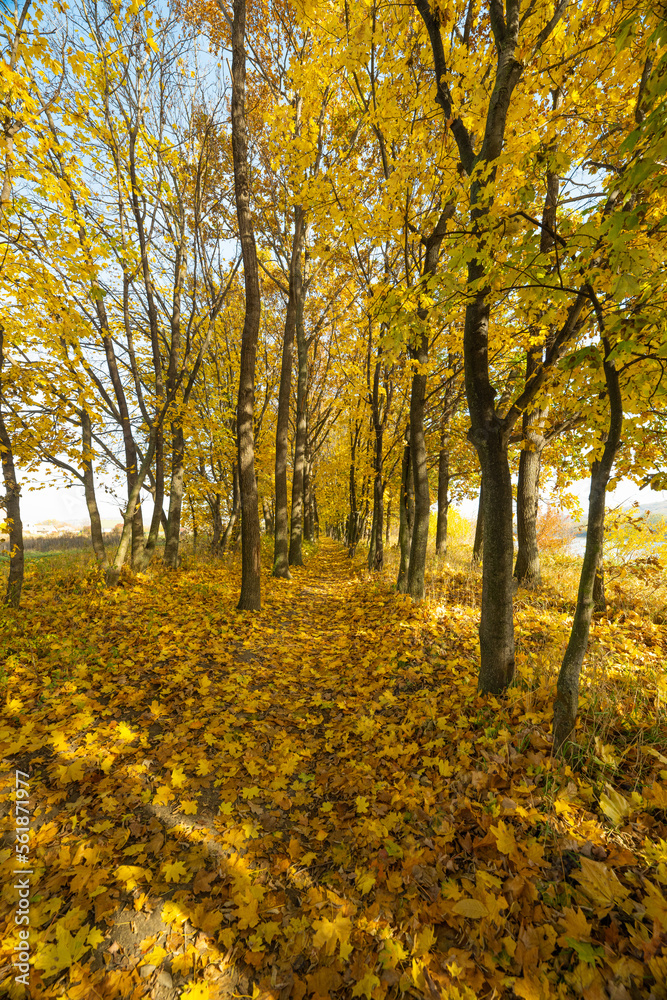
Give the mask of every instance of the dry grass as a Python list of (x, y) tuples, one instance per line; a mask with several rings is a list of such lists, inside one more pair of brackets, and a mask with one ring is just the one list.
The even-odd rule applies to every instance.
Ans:
[[(667, 740), (667, 573), (657, 557), (633, 553), (634, 558), (607, 567), (607, 614), (593, 619), (588, 651), (582, 668), (580, 710), (577, 738), (578, 751), (572, 764), (597, 782), (613, 780), (617, 787), (636, 788), (641, 782), (643, 773), (655, 765), (654, 754), (664, 752)], [(526, 714), (550, 713), (560, 666), (569, 637), (579, 581), (581, 558), (571, 554), (565, 544), (551, 547), (542, 557), (542, 586), (518, 590), (515, 599), (516, 674), (511, 697), (523, 699)], [(467, 610), (478, 619), (481, 601), (481, 570), (471, 568), (471, 546), (466, 541), (452, 544), (444, 561), (429, 551), (425, 581), (425, 603), (437, 616), (439, 609), (452, 606)], [(385, 548), (385, 566), (380, 578), (387, 585), (395, 583), (400, 558), (396, 545)], [(366, 551), (360, 547), (355, 560), (364, 576)]]

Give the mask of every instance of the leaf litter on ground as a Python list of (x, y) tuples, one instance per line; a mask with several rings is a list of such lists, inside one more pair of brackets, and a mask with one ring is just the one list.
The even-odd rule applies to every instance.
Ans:
[[(457, 601), (454, 576), (445, 605), (414, 605), (381, 581), (370, 587), (340, 548), (325, 540), (291, 582), (266, 578), (262, 613), (237, 613), (235, 569), (210, 563), (175, 574), (128, 577), (123, 588), (108, 592), (96, 586), (94, 574), (65, 586), (28, 584), (23, 612), (4, 612), (6, 694), (0, 736), (5, 769), (2, 934), (4, 988), (11, 997), (25, 996), (11, 965), (17, 937), (13, 817), (14, 768), (30, 773), (31, 841), (31, 997), (110, 998), (348, 997), (521, 997), (525, 1000), (667, 997), (667, 759), (653, 743), (627, 738), (621, 765), (599, 775), (552, 760), (549, 727), (553, 689), (513, 687), (504, 698), (480, 697), (476, 690), (476, 610)], [(613, 641), (642, 655), (645, 685), (659, 685), (665, 639), (654, 629), (643, 647), (639, 629), (606, 628)], [(526, 664), (540, 657), (546, 630), (567, 628), (562, 609), (550, 615), (527, 606), (516, 614)], [(659, 718), (636, 720), (635, 731), (666, 731)], [(619, 700), (619, 728), (632, 716)], [(610, 744), (599, 751), (619, 761)], [(641, 784), (631, 774), (641, 761)]]

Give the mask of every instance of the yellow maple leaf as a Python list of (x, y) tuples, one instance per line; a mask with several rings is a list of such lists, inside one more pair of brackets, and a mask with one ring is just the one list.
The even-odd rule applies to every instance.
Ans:
[(183, 812), (187, 815), (192, 815), (196, 814), (198, 810), (197, 803), (195, 800), (184, 800), (186, 799), (180, 801), (180, 806)]
[(171, 784), (173, 788), (180, 788), (186, 783), (187, 777), (182, 767), (178, 766), (172, 770), (171, 779)]
[(43, 970), (46, 976), (51, 976), (71, 966), (74, 962), (79, 960), (91, 947), (85, 942), (91, 927), (87, 924), (80, 928), (76, 935), (72, 935), (62, 923), (57, 923), (56, 928), (56, 943), (42, 946), (36, 953), (34, 959), (35, 967)]
[(267, 922), (260, 924), (258, 928), (258, 933), (260, 933), (265, 941), (269, 944), (272, 942), (273, 938), (277, 936), (282, 930), (281, 924), (275, 921), (267, 921)]
[(313, 926), (316, 932), (313, 938), (313, 947), (318, 948), (325, 947), (327, 954), (333, 954), (337, 942), (344, 946), (349, 941), (352, 925), (350, 918), (345, 917), (339, 912), (333, 921), (326, 918), (314, 921)]
[(165, 879), (169, 882), (182, 882), (188, 880), (188, 871), (184, 863), (180, 861), (175, 861), (177, 862), (163, 864), (161, 869), (165, 876)]
[(83, 760), (77, 760), (67, 765), (58, 765), (57, 770), (57, 778), (60, 784), (67, 784), (73, 782), (77, 782), (82, 780), (84, 772), (84, 764)]
[(57, 731), (52, 734), (50, 742), (57, 753), (67, 753), (69, 750), (69, 744), (63, 732), (61, 731)]
[(198, 954), (194, 949), (188, 947), (187, 951), (182, 954), (174, 956), (171, 963), (172, 971), (185, 976), (193, 971), (194, 962)]
[(563, 910), (563, 915), (561, 922), (564, 928), (563, 935), (558, 939), (558, 943), (562, 946), (566, 945), (565, 937), (569, 937), (579, 942), (589, 942), (591, 939), (591, 933), (592, 929), (585, 916), (581, 908), (574, 909), (566, 906)]
[(355, 884), (361, 895), (366, 895), (376, 882), (375, 876), (370, 872), (360, 869), (356, 869), (356, 877)]
[(258, 910), (259, 900), (253, 894), (252, 887), (248, 887), (245, 893), (241, 898), (243, 902), (237, 903), (235, 913), (237, 917), (239, 929), (245, 929), (255, 927), (259, 922), (259, 917)]
[(415, 937), (412, 950), (412, 954), (418, 957), (425, 955), (432, 947), (436, 939), (436, 935), (432, 926), (426, 925)]
[(496, 840), (497, 847), (500, 852), (508, 855), (512, 858), (520, 857), (513, 827), (507, 825), (504, 821), (500, 820), (497, 826), (491, 826), (490, 829)]
[(153, 804), (158, 805), (166, 805), (175, 797), (169, 786), (163, 785), (158, 788), (156, 794), (153, 799)]
[(165, 903), (161, 912), (161, 918), (163, 922), (169, 924), (176, 923), (180, 924), (185, 922), (188, 918), (188, 914), (178, 902), (173, 901), (169, 901)]
[(615, 904), (623, 901), (629, 896), (629, 891), (620, 882), (614, 871), (601, 862), (597, 862), (582, 856), (580, 859), (581, 869), (578, 873), (573, 873), (573, 877), (577, 880), (585, 893), (601, 911), (600, 916), (605, 915), (612, 909)]
[(142, 960), (142, 964), (149, 964), (157, 966), (163, 961), (167, 954), (167, 952), (163, 947), (156, 945), (145, 954)]
[(94, 927), (89, 933), (85, 942), (93, 948), (97, 947), (105, 941), (105, 935), (103, 935), (99, 929)]
[(140, 866), (124, 865), (116, 867), (115, 874), (117, 880), (125, 883), (125, 888), (128, 890), (135, 888), (139, 881), (150, 881), (152, 878), (152, 874), (149, 869), (144, 869)]
[(121, 722), (116, 729), (116, 734), (122, 739), (126, 741), (132, 741), (136, 739), (136, 735), (125, 722)]
[(374, 990), (380, 986), (380, 980), (373, 972), (369, 971), (355, 985), (352, 990), (351, 995), (353, 997), (363, 996), (367, 998), (370, 998)]
[(141, 912), (149, 897), (147, 893), (141, 893), (133, 900), (133, 906), (136, 912)]

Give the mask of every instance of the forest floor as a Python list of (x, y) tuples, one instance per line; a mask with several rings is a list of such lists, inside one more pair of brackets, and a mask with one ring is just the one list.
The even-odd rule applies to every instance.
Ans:
[[(628, 578), (634, 597), (612, 589), (609, 616), (596, 622), (584, 678), (578, 754), (567, 765), (551, 758), (550, 724), (553, 682), (573, 613), (573, 596), (549, 585), (516, 595), (518, 681), (501, 699), (476, 694), (479, 577), (462, 569), (433, 568), (427, 601), (417, 606), (393, 591), (389, 572), (374, 580), (336, 544), (323, 540), (289, 582), (272, 580), (265, 565), (262, 613), (237, 613), (238, 565), (203, 561), (171, 574), (126, 575), (116, 591), (101, 589), (95, 571), (71, 560), (39, 560), (30, 567), (22, 610), (0, 612), (4, 704), (0, 732), (5, 849), (2, 853), (0, 988), (12, 997), (121, 998), (311, 998), (383, 997), (663, 1000), (667, 997), (667, 764), (665, 581), (661, 567), (638, 565)], [(14, 982), (13, 950), (18, 941), (14, 802), (16, 769), (29, 775), (30, 849), (30, 987)]]

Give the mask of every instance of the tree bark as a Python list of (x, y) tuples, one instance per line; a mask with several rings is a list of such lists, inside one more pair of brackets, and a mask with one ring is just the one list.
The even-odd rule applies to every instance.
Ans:
[(82, 449), (83, 478), (85, 498), (90, 520), (92, 546), (98, 565), (105, 570), (108, 566), (108, 560), (104, 541), (100, 514), (96, 499), (93, 468), (92, 427), (90, 416), (86, 410), (81, 409)]
[(2, 408), (3, 401), (1, 375), (4, 362), (4, 329), (0, 324), (0, 449), (5, 490), (4, 505), (9, 531), (9, 543), (10, 563), (7, 587), (4, 602), (13, 608), (19, 608), (24, 575), (24, 551), (23, 532), (20, 511), (20, 486), (17, 481), (11, 440), (4, 419)]
[(289, 566), (302, 566), (303, 509), (304, 471), (307, 430), (308, 355), (303, 318), (303, 300), (297, 300), (296, 330), (298, 366), (295, 452), (293, 474), (290, 533)]
[(391, 510), (391, 497), (388, 498), (387, 505), (386, 516), (385, 539), (385, 545), (389, 547), (390, 539)]
[(481, 658), (479, 685), (482, 693), (500, 693), (508, 686), (514, 676), (513, 573), (512, 489), (506, 439), (499, 429), (480, 442), (478, 452), (482, 466), (483, 488), (482, 512), (484, 539), (482, 570), (482, 610), (479, 629)]
[(312, 464), (308, 436), (308, 422), (307, 420), (306, 435), (306, 443), (304, 461), (304, 472), (303, 481), (304, 485), (303, 508), (303, 536), (307, 542), (313, 542), (313, 526), (312, 503), (311, 480)]
[(218, 492), (211, 501), (210, 497), (208, 501), (211, 512), (212, 524), (212, 535), (210, 545), (210, 549), (213, 554), (217, 554), (222, 534), (222, 519), (220, 509), (221, 497)]
[[(427, 379), (426, 370), (429, 346), (427, 329), (428, 309), (420, 305), (417, 311), (422, 327), (416, 347), (411, 349), (411, 358), (418, 363), (412, 378), (410, 404), (410, 437), (411, 459), (414, 484), (414, 518), (408, 570), (407, 591), (415, 601), (424, 597), (424, 577), (430, 513), (430, 502), (427, 459), (424, 429), (424, 405)], [(425, 251), (422, 273), (422, 280), (428, 279), (436, 273), (441, 245), (445, 235), (448, 222), (454, 214), (456, 204), (452, 199), (445, 206), (431, 235), (422, 239)]]
[(559, 673), (554, 710), (554, 752), (561, 750), (575, 728), (578, 706), (579, 678), (588, 643), (593, 606), (593, 595), (596, 573), (601, 563), (603, 542), (606, 491), (615, 458), (620, 446), (623, 421), (623, 407), (618, 375), (613, 361), (608, 361), (611, 350), (609, 342), (603, 337), (604, 357), (604, 370), (610, 410), (609, 428), (601, 459), (592, 465), (586, 542), (574, 619), (569, 640)]
[(196, 512), (192, 496), (189, 497), (189, 504), (193, 527), (193, 560), (196, 560), (198, 536), (198, 525), (196, 516)]
[(235, 462), (232, 470), (233, 482), (232, 509), (231, 507), (230, 515), (219, 545), (218, 553), (222, 555), (230, 545), (240, 506), (240, 492), (238, 467)]
[(382, 477), (383, 459), (383, 423), (377, 422), (375, 426), (375, 471), (373, 483), (372, 543), (369, 552), (369, 570), (380, 571), (384, 563), (383, 536), (383, 510), (384, 490)]
[(274, 510), (272, 501), (264, 501), (263, 506), (263, 511), (265, 527), (265, 533), (268, 535), (274, 535), (275, 524), (274, 523)]
[(411, 457), (409, 438), (404, 445), (402, 462), (401, 483), (399, 498), (399, 533), (398, 542), (400, 550), (400, 561), (397, 582), (397, 590), (402, 593), (406, 593), (407, 585), (407, 573), (409, 562), (413, 520), (413, 513)]
[(347, 525), (346, 539), (348, 550), (348, 554), (351, 559), (354, 555), (358, 538), (358, 523), (359, 517), (357, 508), (356, 487), (355, 449), (353, 444), (349, 473), (349, 511)]
[(293, 360), (293, 348), (296, 326), (297, 302), (301, 295), (302, 280), (301, 263), (301, 250), (303, 239), (303, 211), (297, 206), (294, 210), (294, 232), (290, 265), (288, 299), (284, 330), (276, 430), (275, 483), (275, 523), (273, 576), (289, 579), (289, 530), (287, 474), (289, 416)]
[(103, 301), (96, 299), (95, 303), (107, 364), (115, 394), (121, 423), (125, 454), (128, 497), (133, 493), (136, 497), (135, 508), (132, 513), (131, 562), (133, 567), (141, 566), (144, 548), (144, 536), (143, 519), (140, 501), (140, 492), (134, 491), (135, 482), (138, 472), (138, 459), (136, 445), (133, 437), (128, 407), (125, 392), (118, 368), (113, 342), (109, 329), (108, 318)]
[(136, 475), (128, 497), (128, 504), (123, 517), (124, 522), (120, 540), (112, 563), (107, 567), (106, 579), (108, 586), (114, 586), (118, 582), (122, 568), (125, 563), (133, 538), (133, 527), (136, 508), (141, 489), (154, 456), (155, 450), (157, 428), (151, 428), (149, 445), (141, 466)]
[[(513, 574), (512, 495), (508, 456), (509, 435), (513, 425), (539, 389), (549, 367), (554, 365), (563, 344), (574, 334), (584, 301), (580, 292), (568, 313), (568, 318), (541, 367), (504, 417), (493, 403), (496, 392), (491, 382), (488, 341), (491, 291), (485, 287), (485, 261), (488, 251), (488, 215), (492, 208), (495, 163), (504, 149), (507, 117), (514, 90), (523, 73), (523, 64), (517, 57), (522, 22), (519, 3), (503, 5), (494, 1), (489, 6), (489, 25), (496, 49), (495, 76), (489, 97), (479, 153), (474, 152), (473, 137), (455, 109), (449, 85), (450, 75), (441, 33), (440, 16), (428, 0), (414, 0), (429, 34), (434, 63), (437, 101), (458, 147), (461, 170), (471, 177), (476, 167), (485, 168), (484, 180), (474, 177), (470, 185), (470, 216), (475, 257), (468, 264), (467, 282), (470, 295), (464, 325), (464, 362), (466, 393), (471, 424), (469, 436), (478, 453), (484, 481), (483, 508), (485, 542), (480, 633), (480, 662), (479, 685), (482, 693), (499, 693), (510, 683), (514, 674), (514, 638), (512, 612)], [(536, 49), (544, 43), (564, 15), (568, 3), (560, 3), (535, 40)]]
[(234, 0), (232, 35), (232, 145), (234, 168), (235, 196), (244, 269), (245, 297), (245, 315), (241, 343), (240, 371), (237, 413), (237, 442), (241, 507), (242, 581), (238, 610), (259, 610), (261, 606), (261, 584), (260, 533), (257, 484), (254, 463), (254, 404), (256, 357), (260, 320), (261, 304), (256, 247), (250, 205), (247, 130), (245, 111), (246, 70), (245, 51), (246, 0)]
[[(490, 309), (487, 289), (481, 288), (466, 307), (464, 336), (465, 380), (471, 423), (469, 438), (477, 451), (482, 473), (483, 489), (481, 508), (484, 538), (484, 553), (482, 565), (482, 602), (479, 631), (480, 639), (480, 664), (479, 685), (482, 693), (500, 693), (508, 686), (514, 674), (513, 581), (513, 500), (508, 455), (509, 429), (494, 405), (494, 390), (490, 380), (488, 354), (488, 330)], [(484, 266), (473, 259), (468, 266), (468, 284), (476, 287), (484, 275)]]
[[(541, 572), (537, 533), (537, 527), (539, 492), (539, 481), (542, 452), (546, 442), (541, 432), (547, 411), (537, 408), (524, 412), (522, 420), (522, 449), (520, 454), (517, 493), (517, 557), (514, 571), (514, 575), (520, 585), (527, 586), (539, 585), (541, 581)], [(537, 360), (533, 351), (529, 351), (526, 360), (526, 382), (537, 368)]]
[(483, 512), (483, 478), (480, 478), (480, 492), (478, 502), (478, 510), (473, 547), (472, 562), (472, 568), (476, 568), (481, 564), (483, 556), (484, 523)]
[(427, 377), (423, 369), (428, 361), (428, 337), (424, 333), (417, 348), (413, 352), (413, 358), (417, 361), (419, 368), (413, 373), (410, 403), (410, 446), (414, 491), (414, 514), (406, 590), (416, 602), (424, 597), (424, 577), (430, 513), (430, 501), (426, 445), (423, 420), (425, 394)]
[(166, 567), (172, 569), (177, 569), (180, 563), (180, 533), (184, 484), (184, 472), (185, 444), (182, 421), (179, 417), (171, 423), (172, 450), (171, 477), (169, 499), (169, 506), (163, 563)]
[[(141, 561), (141, 569), (149, 565), (157, 546), (160, 526), (164, 515), (163, 509), (164, 495), (164, 441), (162, 424), (156, 430), (155, 468), (153, 498), (154, 506), (148, 534)], [(165, 525), (165, 540), (167, 535), (167, 525)]]

